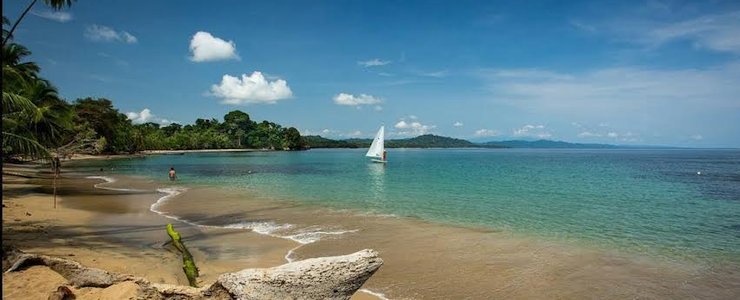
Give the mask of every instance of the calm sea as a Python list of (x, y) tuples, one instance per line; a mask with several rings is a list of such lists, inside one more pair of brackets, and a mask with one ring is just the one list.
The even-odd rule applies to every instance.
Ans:
[(93, 173), (100, 167), (111, 172), (151, 177), (166, 185), (168, 168), (176, 167), (180, 185), (209, 185), (260, 193), (273, 198), (326, 207), (405, 217), (414, 217), (436, 222), (488, 228), (544, 238), (682, 259), (728, 259), (740, 262), (740, 150), (644, 150), (426, 149), (422, 150), (390, 149), (388, 165), (371, 163), (364, 156), (365, 149), (348, 150), (342, 149), (292, 152), (191, 153), (182, 155), (155, 155), (142, 158), (86, 162), (81, 167)]

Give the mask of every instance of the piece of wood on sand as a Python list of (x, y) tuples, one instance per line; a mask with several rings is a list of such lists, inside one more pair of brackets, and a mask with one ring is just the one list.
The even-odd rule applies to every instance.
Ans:
[(196, 279), (199, 275), (199, 273), (192, 256), (181, 240), (180, 234), (176, 231), (174, 229), (172, 224), (167, 224), (166, 229), (168, 234), (171, 238), (176, 249), (181, 252), (183, 261), (183, 270), (188, 280), (189, 284), (193, 287), (197, 287), (197, 283)]

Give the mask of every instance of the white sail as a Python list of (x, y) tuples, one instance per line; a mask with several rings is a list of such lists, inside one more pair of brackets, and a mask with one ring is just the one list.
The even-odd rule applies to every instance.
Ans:
[(366, 154), (367, 157), (382, 158), (383, 153), (384, 149), (384, 126), (381, 126), (380, 129), (376, 135), (368, 151)]

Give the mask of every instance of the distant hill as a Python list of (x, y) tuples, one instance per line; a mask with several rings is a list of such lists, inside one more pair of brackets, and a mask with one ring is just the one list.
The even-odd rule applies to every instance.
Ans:
[[(463, 148), (486, 147), (498, 147), (494, 145), (486, 146), (476, 144), (466, 140), (429, 134), (412, 138), (402, 139), (391, 139), (385, 141), (385, 148)], [(370, 146), (372, 139), (356, 139), (334, 140), (325, 138), (318, 136), (305, 136), (304, 140), (307, 146), (311, 148), (366, 148)]]
[[(671, 147), (649, 146), (629, 146), (605, 144), (587, 143), (573, 143), (561, 141), (543, 140), (538, 140), (532, 141), (520, 140), (493, 141), (478, 143), (474, 143), (467, 140), (428, 134), (412, 138), (400, 139), (392, 139), (384, 141), (386, 148), (530, 148), (553, 149), (618, 149), (641, 148), (669, 148)], [(354, 139), (336, 140), (320, 137), (322, 136), (303, 136), (306, 145), (311, 148), (367, 148), (371, 145), (372, 139)]]
[(480, 147), (480, 146), (471, 142), (466, 140), (429, 134), (407, 139), (394, 139), (386, 141), (386, 147), (393, 148), (463, 148)]
[(593, 149), (605, 149), (626, 148), (621, 146), (606, 144), (594, 144), (572, 143), (562, 141), (542, 140), (531, 141), (519, 140), (510, 140), (506, 141), (492, 141), (478, 144), (484, 147), (489, 147), (520, 148), (570, 148)]
[(360, 147), (356, 144), (351, 143), (344, 140), (334, 140), (326, 138), (316, 135), (310, 136), (302, 136), (305, 145), (309, 148), (357, 148)]

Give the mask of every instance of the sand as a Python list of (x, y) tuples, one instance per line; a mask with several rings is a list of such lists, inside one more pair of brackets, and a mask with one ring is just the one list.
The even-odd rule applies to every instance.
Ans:
[[(202, 228), (185, 224), (150, 211), (150, 206), (165, 194), (156, 191), (157, 186), (150, 181), (133, 178), (120, 177), (114, 184), (109, 184), (100, 179), (64, 173), (58, 181), (56, 209), (52, 195), (48, 171), (32, 166), (8, 165), (4, 167), (3, 186), (3, 244), (11, 244), (26, 252), (69, 258), (88, 266), (92, 266), (110, 271), (144, 277), (152, 282), (187, 285), (187, 280), (181, 268), (181, 257), (166, 244), (169, 240), (164, 226), (171, 222), (183, 236), (200, 270), (199, 286), (210, 285), (222, 273), (238, 271), (247, 268), (271, 267), (286, 263), (285, 254), (299, 244), (292, 241), (267, 236), (240, 229)], [(46, 267), (38, 266), (3, 276), (3, 294), (13, 299), (44, 299), (66, 280)], [(72, 289), (79, 299), (127, 299), (135, 290), (134, 285), (122, 283), (105, 289)], [(360, 292), (352, 299), (376, 299)], [(135, 186), (135, 191), (124, 190)], [(30, 293), (23, 290), (35, 290)]]

